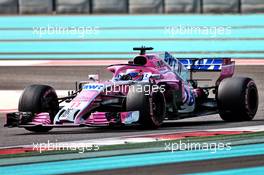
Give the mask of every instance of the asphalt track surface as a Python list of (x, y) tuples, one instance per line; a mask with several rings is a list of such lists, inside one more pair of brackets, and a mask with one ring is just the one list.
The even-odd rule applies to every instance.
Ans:
[[(34, 143), (40, 143), (68, 141), (83, 140), (100, 138), (104, 138), (124, 136), (142, 135), (146, 134), (159, 133), (178, 132), (221, 128), (225, 128), (264, 124), (264, 102), (263, 104), (264, 96), (264, 66), (236, 66), (236, 76), (247, 76), (253, 78), (258, 86), (259, 94), (259, 101), (260, 103), (258, 113), (253, 121), (237, 123), (227, 123), (222, 121), (218, 115), (212, 115), (203, 117), (172, 121), (165, 122), (161, 128), (157, 130), (147, 130), (147, 131), (134, 128), (120, 128), (116, 129), (104, 128), (56, 128), (47, 133), (32, 133), (27, 131), (22, 128), (4, 128), (5, 119), (4, 114), (0, 114), (0, 147), (23, 145), (31, 145)], [(101, 68), (103, 67), (53, 67), (0, 67), (0, 90), (22, 90), (26, 85), (35, 84), (48, 84), (60, 90), (67, 89), (74, 89), (74, 82), (87, 79), (87, 75), (99, 71), (101, 75), (102, 79), (107, 79), (112, 76)], [(218, 75), (214, 73), (196, 73), (196, 76), (200, 78), (210, 78), (215, 79)], [(202, 84), (209, 84), (206, 82), (202, 82)]]

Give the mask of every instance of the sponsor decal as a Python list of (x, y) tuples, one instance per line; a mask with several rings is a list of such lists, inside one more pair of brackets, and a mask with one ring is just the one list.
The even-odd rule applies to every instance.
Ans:
[(137, 122), (139, 119), (139, 111), (133, 111), (135, 112), (130, 112), (128, 113), (126, 118), (125, 119), (124, 123), (126, 124), (130, 124), (134, 122)]
[(198, 60), (192, 59), (182, 59), (178, 60), (188, 69), (199, 70), (209, 70), (216, 71), (221, 70), (221, 68), (223, 60), (218, 58), (202, 58)]
[(178, 72), (179, 74), (181, 71), (181, 64), (178, 64), (179, 61), (172, 56), (172, 55), (167, 52), (165, 52), (165, 56), (164, 58), (165, 64), (166, 62), (168, 66), (169, 65), (173, 70), (174, 71)]
[(181, 61), (173, 57), (170, 53), (166, 52), (165, 53), (164, 57), (161, 57), (166, 65), (170, 67), (173, 72), (179, 76), (184, 80), (185, 80), (186, 82), (189, 77), (189, 72), (187, 68), (181, 63)]
[(68, 109), (64, 111), (64, 112), (59, 118), (64, 120), (68, 119), (69, 116), (73, 110), (72, 108), (68, 108)]
[(103, 90), (105, 86), (104, 84), (86, 84), (84, 85), (83, 85), (82, 89), (88, 90), (92, 90), (99, 91)]

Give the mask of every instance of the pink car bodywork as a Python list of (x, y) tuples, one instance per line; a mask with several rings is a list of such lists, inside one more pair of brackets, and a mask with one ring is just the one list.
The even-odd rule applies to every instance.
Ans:
[[(51, 121), (49, 114), (46, 112), (34, 114), (32, 122), (27, 123), (30, 125), (53, 126), (57, 127), (70, 126), (108, 126), (112, 124), (127, 125), (138, 123), (140, 115), (138, 111), (119, 111), (121, 110), (106, 112), (107, 108), (101, 111), (99, 105), (106, 103), (115, 103), (115, 101), (119, 104), (123, 104), (122, 100), (124, 100), (129, 90), (129, 85), (140, 82), (153, 83), (159, 85), (157, 86), (165, 85), (171, 89), (180, 92), (181, 102), (182, 103), (180, 113), (186, 114), (191, 113), (195, 110), (195, 100), (198, 99), (204, 95), (204, 91), (198, 87), (196, 88), (191, 85), (189, 80), (190, 76), (190, 70), (191, 62), (183, 63), (166, 52), (165, 55), (147, 54), (142, 54), (134, 58), (132, 63), (125, 64), (112, 65), (106, 68), (113, 74), (113, 79), (106, 81), (95, 81), (82, 84), (82, 89), (70, 102), (66, 103), (58, 112), (53, 121)], [(224, 78), (231, 77), (234, 73), (234, 63), (229, 59), (224, 59), (220, 66), (219, 70), (221, 70), (220, 76), (216, 82), (216, 87)], [(140, 72), (143, 77), (139, 80), (119, 80), (127, 71), (133, 71)], [(212, 62), (211, 66), (215, 66)]]

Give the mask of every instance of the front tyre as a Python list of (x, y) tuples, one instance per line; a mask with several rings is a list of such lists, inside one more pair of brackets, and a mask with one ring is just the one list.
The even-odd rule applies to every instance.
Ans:
[(257, 111), (258, 107), (258, 91), (255, 83), (251, 78), (245, 77), (236, 77), (232, 78), (227, 78), (223, 80), (220, 84), (218, 88), (217, 98), (219, 110), (219, 114), (221, 118), (225, 121), (249, 121), (253, 119)]
[[(165, 99), (162, 93), (158, 91), (156, 92), (151, 92), (152, 86), (148, 84), (138, 84), (134, 85), (131, 85), (128, 92), (126, 100), (126, 110), (129, 111), (139, 111), (139, 122), (143, 128), (148, 129), (157, 129), (163, 122), (165, 115)], [(142, 91), (139, 89), (143, 89)], [(147, 90), (148, 92), (144, 91)]]
[[(58, 97), (55, 91), (52, 87), (45, 85), (31, 85), (27, 87), (26, 87), (21, 96), (19, 102), (18, 108), (20, 112), (32, 112), (33, 114), (38, 113), (44, 112), (48, 112), (50, 117), (51, 122), (52, 122), (59, 109)], [(27, 127), (24, 129), (34, 132), (47, 132), (53, 128), (51, 127), (35, 126), (33, 127)], [(29, 120), (31, 121), (34, 119), (32, 118)]]

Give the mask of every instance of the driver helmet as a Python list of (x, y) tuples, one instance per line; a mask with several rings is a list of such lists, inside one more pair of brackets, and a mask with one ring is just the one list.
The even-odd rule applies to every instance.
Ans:
[(143, 75), (142, 70), (133, 69), (131, 70), (127, 70), (125, 74), (121, 75), (120, 80), (126, 80), (141, 81), (143, 79)]

